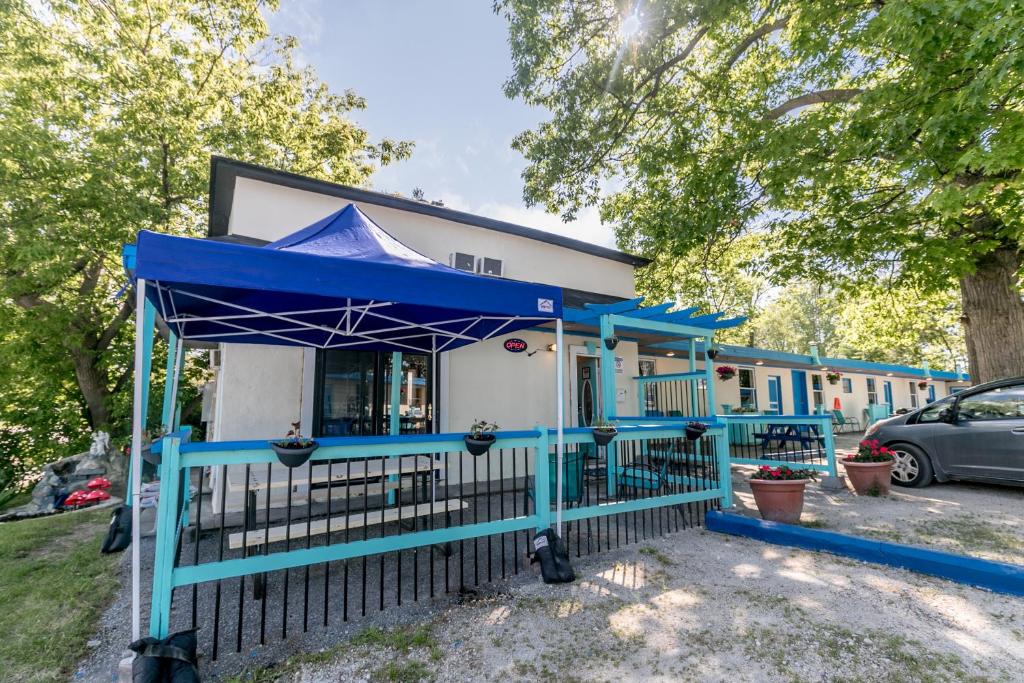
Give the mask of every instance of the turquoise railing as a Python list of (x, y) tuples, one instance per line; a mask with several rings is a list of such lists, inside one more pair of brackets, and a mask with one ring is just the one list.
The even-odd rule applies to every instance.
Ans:
[[(469, 520), (466, 524), (425, 529), (361, 539), (319, 545), (269, 552), (267, 544), (262, 554), (237, 553), (232, 557), (185, 565), (177, 564), (182, 529), (187, 525), (189, 504), (187, 472), (194, 468), (267, 465), (278, 462), (267, 441), (189, 442), (187, 433), (168, 434), (160, 445), (161, 496), (157, 516), (150, 632), (159, 638), (168, 634), (174, 589), (237, 577), (244, 577), (344, 560), (517, 532), (549, 528), (558, 515), (552, 508), (549, 460), (556, 448), (557, 432), (540, 426), (534, 430), (498, 432), (491, 453), (499, 453), (498, 476), (503, 477), (500, 455), (511, 449), (514, 462), (518, 448), (529, 471), (519, 473), (533, 477), (533, 509), (491, 521)], [(705, 441), (708, 457), (686, 477), (667, 472), (665, 492), (647, 491), (641, 496), (629, 496), (620, 478), (631, 475), (625, 454), (649, 453), (654, 444), (682, 438), (684, 425), (679, 423), (653, 423), (643, 418), (641, 426), (617, 419), (618, 437), (605, 448), (606, 495), (593, 501), (579, 501), (571, 508), (564, 505), (560, 517), (566, 522), (702, 501), (732, 505), (724, 424), (710, 419)], [(310, 462), (344, 463), (372, 459), (382, 460), (406, 456), (463, 457), (467, 452), (462, 433), (364, 437), (321, 438)], [(566, 429), (563, 436), (566, 449), (593, 447), (593, 435), (590, 429)], [(484, 476), (493, 481), (489, 467)], [(191, 515), (199, 522), (199, 509)], [(267, 506), (267, 530), (271, 526)], [(472, 477), (479, 476), (475, 464)]]

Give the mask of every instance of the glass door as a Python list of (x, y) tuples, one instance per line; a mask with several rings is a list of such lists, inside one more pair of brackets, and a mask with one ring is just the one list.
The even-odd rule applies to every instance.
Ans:
[[(432, 386), (430, 366), (430, 356), (425, 354), (402, 354), (400, 395), (399, 400), (399, 434), (430, 434), (433, 417), (432, 404)], [(383, 395), (380, 408), (383, 419), (383, 433), (388, 433), (390, 429), (391, 402), (390, 398), (392, 366), (392, 354), (382, 354), (384, 369)]]

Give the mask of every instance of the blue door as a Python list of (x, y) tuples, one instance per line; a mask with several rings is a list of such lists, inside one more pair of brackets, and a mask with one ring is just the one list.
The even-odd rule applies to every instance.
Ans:
[(768, 389), (769, 409), (772, 413), (780, 415), (784, 412), (781, 397), (781, 378), (778, 376), (768, 376)]
[(890, 415), (894, 414), (893, 397), (892, 383), (889, 381), (884, 381), (883, 386), (884, 401), (887, 406)]
[(931, 403), (936, 400), (936, 393), (934, 384), (930, 384), (928, 387), (928, 402)]
[(794, 408), (795, 415), (806, 415), (810, 413), (808, 399), (806, 372), (799, 370), (791, 370), (793, 386)]

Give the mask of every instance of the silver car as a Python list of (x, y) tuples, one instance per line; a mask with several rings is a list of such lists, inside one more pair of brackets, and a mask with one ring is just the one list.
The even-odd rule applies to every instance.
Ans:
[(868, 427), (864, 437), (878, 440), (895, 451), (896, 459), (892, 473), (892, 482), (897, 485), (915, 487), (927, 486), (933, 481), (967, 480), (1016, 485), (1024, 484), (1024, 376), (979, 385), (934, 402), (921, 409), (877, 422)]

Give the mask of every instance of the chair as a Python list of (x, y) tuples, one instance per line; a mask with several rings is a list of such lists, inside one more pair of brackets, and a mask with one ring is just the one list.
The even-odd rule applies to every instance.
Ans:
[[(583, 463), (586, 456), (583, 452), (575, 451), (564, 451), (563, 456), (562, 504), (578, 504), (583, 501), (584, 487), (584, 472)], [(553, 505), (557, 499), (557, 453), (549, 453), (549, 500)], [(526, 499), (535, 501), (535, 478), (530, 478), (525, 491)]]
[(832, 424), (834, 433), (843, 433), (845, 428), (849, 427), (848, 431), (855, 432), (861, 431), (862, 427), (860, 422), (856, 417), (845, 417), (841, 410), (836, 409), (831, 411), (833, 416)]

